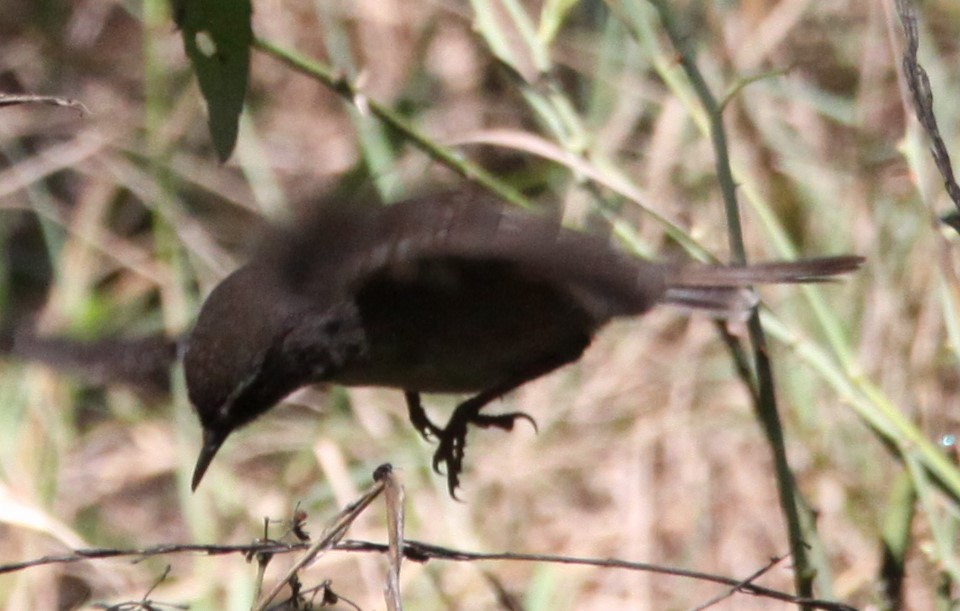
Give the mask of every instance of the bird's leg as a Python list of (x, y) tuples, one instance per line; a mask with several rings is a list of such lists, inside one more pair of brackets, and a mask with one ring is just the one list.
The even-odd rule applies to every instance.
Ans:
[[(577, 341), (571, 342), (561, 351), (540, 360), (530, 367), (500, 383), (493, 386), (458, 405), (446, 426), (441, 431), (434, 426), (431, 432), (439, 438), (439, 445), (433, 457), (433, 468), (438, 474), (442, 463), (445, 467), (449, 494), (456, 500), (456, 489), (459, 485), (459, 476), (462, 470), (468, 424), (472, 424), (484, 428), (497, 428), (510, 431), (518, 419), (528, 420), (537, 431), (537, 425), (533, 418), (524, 412), (512, 412), (503, 414), (487, 415), (480, 414), (480, 410), (492, 401), (528, 382), (578, 358), (589, 343), (590, 335), (586, 334)], [(413, 406), (410, 402), (411, 398), (408, 392), (408, 402), (413, 420)], [(417, 406), (419, 406), (419, 396), (415, 396)], [(425, 420), (422, 407), (418, 407)]]
[(430, 420), (423, 408), (419, 393), (415, 391), (405, 391), (405, 397), (408, 409), (408, 415), (411, 423), (426, 441), (431, 441), (431, 437), (441, 438), (443, 431)]
[(518, 419), (524, 419), (530, 422), (536, 431), (537, 425), (533, 418), (524, 412), (512, 412), (503, 414), (487, 415), (480, 414), (480, 410), (487, 404), (505, 394), (528, 380), (526, 377), (520, 381), (496, 386), (473, 397), (458, 405), (445, 428), (434, 432), (440, 441), (433, 458), (433, 469), (440, 474), (440, 464), (445, 464), (449, 494), (456, 499), (456, 489), (459, 485), (459, 477), (462, 469), (468, 424), (472, 424), (484, 428), (499, 428), (510, 432)]

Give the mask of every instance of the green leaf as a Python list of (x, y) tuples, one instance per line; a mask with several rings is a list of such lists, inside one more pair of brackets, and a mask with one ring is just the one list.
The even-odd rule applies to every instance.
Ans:
[(194, 69), (207, 104), (209, 129), (219, 159), (224, 162), (233, 151), (237, 136), (239, 119), (247, 86), (251, 43), (253, 39), (251, 23), (251, 5), (249, 0), (173, 0), (175, 19), (182, 33), (186, 53)]
[(551, 45), (554, 41), (569, 13), (572, 8), (577, 5), (577, 0), (547, 0), (542, 8), (538, 34), (542, 42), (547, 45)]

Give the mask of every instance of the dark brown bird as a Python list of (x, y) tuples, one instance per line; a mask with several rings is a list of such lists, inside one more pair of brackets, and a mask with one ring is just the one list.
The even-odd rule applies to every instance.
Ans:
[[(377, 208), (366, 206), (327, 207), (297, 228), (278, 231), (246, 266), (239, 269), (217, 286), (204, 303), (184, 356), (189, 394), (203, 426), (203, 444), (192, 482), (195, 490), (216, 452), (231, 432), (258, 417), (297, 388), (316, 382), (393, 387), (404, 390), (412, 423), (425, 438), (436, 436), (440, 443), (433, 460), (435, 470), (444, 465), (451, 496), (459, 484), (468, 424), (509, 430), (522, 413), (488, 415), (480, 412), (486, 404), (523, 384), (579, 358), (599, 328), (615, 317), (640, 315), (661, 302), (702, 309), (725, 315), (746, 313), (757, 302), (749, 284), (815, 282), (857, 269), (863, 259), (847, 256), (747, 266), (678, 265), (641, 261), (614, 248), (605, 239), (560, 227), (556, 221), (465, 195), (447, 194)], [(445, 428), (430, 422), (420, 404), (420, 393), (473, 393), (457, 407)]]

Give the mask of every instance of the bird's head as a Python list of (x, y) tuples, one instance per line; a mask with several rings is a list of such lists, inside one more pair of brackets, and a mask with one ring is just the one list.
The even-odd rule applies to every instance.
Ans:
[(247, 265), (235, 272), (216, 287), (203, 304), (196, 324), (190, 335), (184, 359), (184, 365), (188, 394), (203, 428), (203, 442), (192, 480), (192, 489), (196, 488), (217, 452), (230, 433), (260, 416), (292, 390), (290, 382), (270, 373), (274, 369), (277, 349), (288, 327), (289, 318), (284, 296), (266, 270)]

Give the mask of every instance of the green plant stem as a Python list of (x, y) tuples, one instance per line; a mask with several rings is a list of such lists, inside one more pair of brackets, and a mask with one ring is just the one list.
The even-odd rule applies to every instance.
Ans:
[[(812, 597), (815, 572), (809, 562), (799, 510), (801, 499), (787, 458), (782, 426), (777, 406), (773, 375), (766, 338), (758, 314), (755, 310), (749, 321), (749, 331), (753, 351), (757, 385), (754, 406), (762, 425), (773, 455), (781, 507), (786, 520), (795, 571), (795, 586), (800, 597)], [(716, 159), (716, 166), (726, 214), (731, 253), (735, 262), (742, 264), (746, 261), (735, 183), (730, 165), (721, 108), (695, 63), (693, 52), (688, 43), (689, 35), (683, 33), (666, 0), (651, 0), (658, 12), (667, 35), (678, 52), (680, 62), (709, 119), (711, 138)]]
[(385, 124), (403, 134), (406, 139), (434, 160), (450, 168), (466, 179), (479, 185), (501, 198), (519, 206), (529, 207), (529, 203), (523, 195), (503, 183), (483, 168), (467, 160), (456, 152), (439, 145), (414, 127), (400, 114), (388, 107), (366, 97), (360, 89), (336, 70), (313, 59), (307, 58), (293, 51), (282, 48), (262, 38), (254, 38), (254, 48), (284, 63), (297, 71), (314, 78), (351, 103), (361, 112), (368, 111), (381, 120)]

